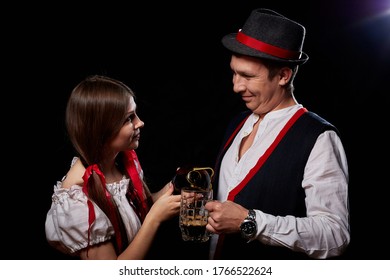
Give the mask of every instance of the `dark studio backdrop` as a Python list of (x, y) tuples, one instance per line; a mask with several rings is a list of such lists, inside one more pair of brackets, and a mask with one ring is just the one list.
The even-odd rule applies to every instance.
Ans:
[[(230, 55), (221, 44), (222, 35), (238, 31), (253, 8), (264, 7), (274, 9), (306, 26), (307, 34), (304, 49), (311, 59), (299, 69), (295, 83), (297, 100), (338, 127), (348, 156), (350, 175), (351, 244), (342, 259), (386, 259), (389, 247), (384, 227), (389, 210), (385, 195), (389, 184), (384, 181), (388, 146), (384, 136), (388, 120), (384, 106), (388, 104), (388, 86), (390, 59), (390, 16), (372, 17), (390, 8), (384, 1), (329, 0), (325, 1), (304, 1), (293, 8), (285, 6), (285, 1), (240, 1), (235, 4), (195, 1), (176, 4), (120, 4), (96, 4), (86, 7), (78, 5), (24, 6), (9, 10), (13, 18), (4, 26), (3, 65), (5, 90), (3, 100), (3, 110), (11, 109), (13, 113), (2, 113), (8, 153), (3, 179), (6, 198), (3, 202), (4, 222), (1, 235), (7, 249), (1, 251), (1, 259), (69, 259), (50, 247), (45, 240), (44, 224), (55, 182), (66, 173), (73, 155), (64, 127), (64, 113), (67, 99), (72, 88), (82, 79), (91, 74), (103, 74), (122, 80), (136, 92), (139, 117), (145, 122), (137, 152), (151, 189), (156, 191), (172, 178), (177, 167), (186, 164), (212, 167), (226, 125), (230, 118), (244, 108), (239, 96), (233, 93), (229, 63)], [(166, 223), (159, 232), (151, 257), (157, 259), (195, 259), (204, 257), (204, 247), (180, 241), (178, 222), (174, 220)], [(190, 253), (183, 256), (183, 248)]]

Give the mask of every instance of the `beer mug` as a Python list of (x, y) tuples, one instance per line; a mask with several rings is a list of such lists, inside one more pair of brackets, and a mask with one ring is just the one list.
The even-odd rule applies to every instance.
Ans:
[(179, 221), (179, 225), (182, 235), (182, 239), (185, 241), (204, 242), (209, 239), (210, 233), (206, 229), (207, 222), (209, 215), (208, 210), (205, 209), (205, 205), (208, 201), (212, 200), (212, 189), (207, 189), (205, 190), (197, 188), (191, 188), (185, 187), (181, 189), (181, 199)]
[(176, 172), (176, 174), (172, 181), (175, 188), (175, 192), (181, 194), (181, 199), (179, 221), (179, 225), (182, 235), (182, 239), (185, 241), (204, 242), (209, 240), (210, 233), (206, 229), (208, 216), (208, 212), (205, 208), (205, 204), (213, 198), (213, 193), (211, 181), (215, 171), (209, 167), (195, 167), (193, 168), (179, 168)]

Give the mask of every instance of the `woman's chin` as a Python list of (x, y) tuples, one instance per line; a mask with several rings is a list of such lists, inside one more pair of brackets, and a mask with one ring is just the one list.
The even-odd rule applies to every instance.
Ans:
[(129, 146), (129, 149), (137, 149), (139, 145), (139, 141), (137, 139), (136, 141), (132, 141)]

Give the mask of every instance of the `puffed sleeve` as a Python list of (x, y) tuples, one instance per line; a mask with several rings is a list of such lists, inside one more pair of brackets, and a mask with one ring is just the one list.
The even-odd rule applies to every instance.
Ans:
[[(52, 196), (52, 203), (46, 217), (45, 228), (46, 238), (50, 245), (64, 253), (74, 255), (78, 250), (88, 247), (88, 210), (87, 199), (80, 186), (73, 186), (69, 189), (61, 188), (61, 182), (54, 186), (54, 192)], [(98, 206), (94, 203), (96, 219), (91, 226), (90, 246), (92, 245), (107, 241), (113, 236), (114, 230), (108, 218)]]

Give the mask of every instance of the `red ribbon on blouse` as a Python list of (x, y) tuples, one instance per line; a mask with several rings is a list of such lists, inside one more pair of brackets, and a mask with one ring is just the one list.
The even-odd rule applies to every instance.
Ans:
[(127, 171), (134, 186), (135, 191), (141, 204), (139, 209), (137, 209), (139, 213), (141, 222), (143, 221), (146, 215), (149, 210), (149, 208), (144, 190), (143, 183), (140, 176), (142, 169), (136, 153), (134, 150), (129, 150), (125, 152), (124, 163)]
[[(133, 182), (135, 192), (140, 203), (140, 209), (136, 209), (138, 210), (141, 222), (143, 221), (149, 209), (144, 192), (143, 184), (142, 180), (140, 176), (142, 169), (136, 153), (133, 149), (125, 152), (124, 160), (124, 164), (132, 182)], [(84, 181), (82, 190), (88, 197), (89, 179), (94, 171), (99, 177), (105, 190), (106, 197), (110, 207), (110, 214), (113, 214), (115, 210), (111, 200), (111, 195), (107, 189), (105, 177), (96, 163), (87, 167), (83, 176)], [(88, 230), (88, 247), (90, 242), (91, 227), (96, 218), (94, 207), (92, 201), (88, 198), (87, 204), (88, 204), (89, 215), (88, 220), (89, 225)], [(119, 250), (122, 248), (122, 241), (118, 222), (113, 223), (116, 239)], [(113, 215), (110, 216), (114, 217)]]

